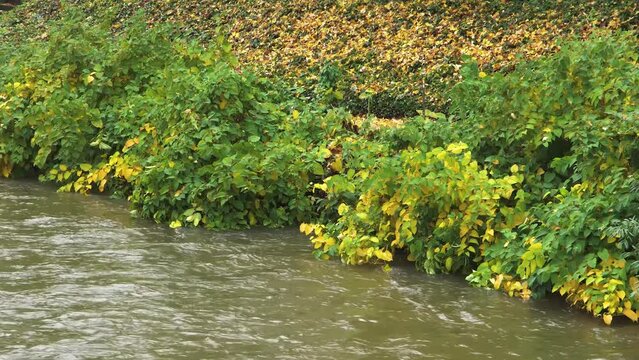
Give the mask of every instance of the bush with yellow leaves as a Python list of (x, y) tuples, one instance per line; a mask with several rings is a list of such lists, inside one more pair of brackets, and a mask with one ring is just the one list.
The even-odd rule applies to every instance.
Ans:
[[(450, 272), (469, 271), (480, 261), (487, 246), (495, 241), (500, 229), (516, 227), (524, 219), (525, 213), (519, 206), (510, 206), (508, 202), (517, 201), (517, 192), (524, 177), (515, 171), (510, 175), (500, 178), (493, 178), (473, 160), (464, 143), (454, 143), (445, 148), (436, 148), (427, 152), (415, 149), (403, 150), (399, 155), (383, 159), (378, 169), (364, 180), (360, 186), (363, 190), (355, 204), (341, 203), (338, 208), (339, 217), (334, 224), (301, 224), (301, 230), (307, 234), (312, 234), (311, 240), (314, 244), (318, 256), (337, 255), (350, 264), (360, 264), (377, 261), (392, 261), (394, 253), (406, 250), (409, 259), (416, 261), (423, 269), (431, 273), (442, 271)], [(331, 176), (325, 180), (325, 189), (330, 192), (345, 191), (340, 187), (333, 186), (338, 180)]]

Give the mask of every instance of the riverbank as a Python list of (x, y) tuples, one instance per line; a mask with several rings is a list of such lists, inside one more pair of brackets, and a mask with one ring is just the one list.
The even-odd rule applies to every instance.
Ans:
[(84, 13), (71, 10), (34, 41), (0, 47), (0, 84), (0, 172), (6, 177), (39, 172), (41, 180), (59, 183), (60, 190), (87, 193), (107, 191), (128, 199), (135, 214), (176, 228), (186, 226), (220, 229), (301, 224), (300, 230), (311, 237), (317, 258), (339, 258), (350, 264), (389, 264), (402, 253), (422, 271), (462, 273), (472, 285), (494, 288), (528, 300), (556, 292), (610, 324), (615, 315), (637, 320), (639, 255), (636, 246), (639, 226), (633, 216), (639, 201), (636, 173), (639, 85), (637, 38), (631, 34), (596, 33), (587, 40), (564, 44), (558, 54), (518, 65), (509, 72), (487, 72), (472, 60), (459, 69), (463, 80), (450, 90), (450, 111), (445, 114), (422, 109), (419, 115), (380, 128), (372, 116), (356, 118), (329, 98), (306, 97), (289, 83), (242, 66), (223, 33), (208, 47), (176, 38), (175, 29), (160, 26), (149, 29), (147, 20), (139, 15), (114, 35), (110, 23), (99, 27), (81, 20)]

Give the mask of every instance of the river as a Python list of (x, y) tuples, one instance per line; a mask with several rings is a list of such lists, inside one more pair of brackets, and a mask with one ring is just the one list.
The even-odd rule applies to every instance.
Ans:
[(317, 261), (312, 257), (308, 240), (293, 229), (216, 232), (193, 229), (174, 229), (130, 217), (126, 203), (105, 197), (55, 193), (55, 189), (32, 181), (0, 181), (0, 359), (440, 359), (636, 359), (639, 327), (622, 321), (610, 328), (582, 311), (572, 310), (558, 298), (524, 302), (495, 291), (473, 288), (457, 276), (430, 276), (416, 271), (410, 264), (394, 266), (388, 274), (377, 267), (351, 267), (335, 261)]

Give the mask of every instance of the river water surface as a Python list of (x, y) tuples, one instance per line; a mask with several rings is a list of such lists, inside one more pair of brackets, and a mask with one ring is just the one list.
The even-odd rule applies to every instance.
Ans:
[(0, 359), (423, 359), (638, 359), (639, 327), (624, 323), (610, 328), (586, 314), (571, 310), (559, 300), (522, 301), (491, 291), (469, 287), (462, 279), (450, 276), (428, 276), (407, 265), (398, 265), (387, 274), (376, 267), (348, 267), (336, 262), (315, 261), (310, 254), (309, 242), (295, 230), (260, 230), (218, 233), (200, 230), (174, 230), (147, 221), (130, 219), (126, 203), (103, 197), (56, 193), (53, 188), (30, 182), (0, 181)]

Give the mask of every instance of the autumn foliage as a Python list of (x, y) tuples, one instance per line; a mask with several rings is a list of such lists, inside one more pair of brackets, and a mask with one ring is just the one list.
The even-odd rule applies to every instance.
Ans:
[[(205, 0), (127, 1), (117, 2), (102, 0), (71, 0), (62, 3), (79, 5), (94, 21), (110, 14), (114, 31), (120, 29), (136, 10), (143, 8), (148, 15), (150, 25), (167, 22), (175, 24), (181, 34), (206, 42), (214, 37), (219, 26), (228, 36), (233, 49), (243, 63), (273, 74), (284, 76), (307, 92), (324, 82), (315, 93), (330, 91), (337, 101), (360, 113), (372, 112), (383, 117), (414, 115), (418, 109), (444, 110), (448, 103), (445, 90), (459, 80), (459, 70), (465, 56), (476, 59), (483, 70), (511, 69), (515, 63), (558, 51), (558, 41), (569, 36), (586, 37), (596, 28), (623, 29), (637, 29), (639, 6), (635, 0), (555, 1), (453, 0), (403, 1), (362, 0), (352, 1), (335, 0), (257, 1), (252, 0), (226, 1)], [(58, 13), (57, 2), (35, 0), (10, 15), (10, 29), (0, 29), (0, 39), (14, 39), (26, 36), (43, 36), (46, 32), (45, 20), (56, 17)], [(326, 65), (339, 70), (328, 79), (321, 74)]]

